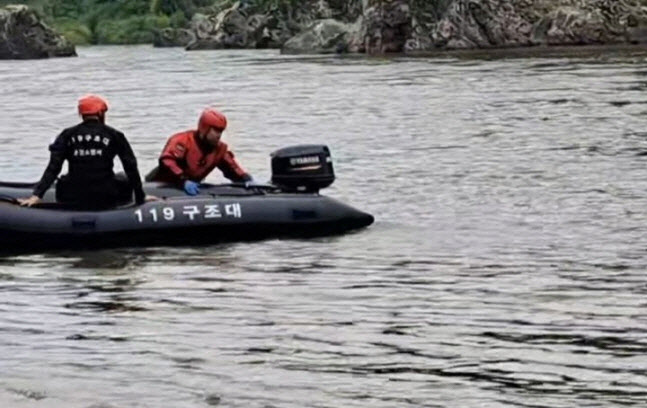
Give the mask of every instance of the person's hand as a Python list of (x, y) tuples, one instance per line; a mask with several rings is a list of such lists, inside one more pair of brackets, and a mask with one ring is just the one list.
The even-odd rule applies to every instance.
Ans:
[(150, 195), (146, 195), (145, 198), (145, 202), (159, 201), (158, 200), (160, 199), (156, 196)]
[(189, 195), (193, 196), (199, 194), (200, 190), (199, 185), (200, 184), (190, 180), (186, 180), (184, 183), (184, 191)]
[(40, 202), (41, 200), (38, 196), (34, 195), (30, 196), (32, 197), (26, 198), (21, 198), (17, 199), (18, 203), (22, 206), (25, 206), (30, 207)]

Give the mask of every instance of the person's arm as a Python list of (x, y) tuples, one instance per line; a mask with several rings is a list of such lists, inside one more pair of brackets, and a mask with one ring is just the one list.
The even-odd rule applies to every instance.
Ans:
[(117, 153), (122, 163), (125, 172), (134, 190), (136, 204), (141, 204), (145, 202), (146, 198), (142, 185), (141, 178), (138, 169), (136, 158), (130, 145), (124, 135), (120, 133), (118, 137), (119, 142), (117, 144)]
[(252, 176), (244, 170), (236, 160), (233, 153), (228, 150), (220, 161), (217, 166), (222, 172), (225, 177), (232, 181), (237, 182), (246, 182), (252, 180)]
[(159, 165), (163, 167), (174, 175), (181, 185), (186, 179), (183, 168), (179, 165), (180, 161), (183, 161), (186, 155), (186, 147), (180, 142), (172, 138), (167, 143), (159, 158)]
[(162, 152), (159, 159), (159, 168), (174, 175), (178, 187), (183, 189), (187, 194), (193, 196), (200, 193), (200, 182), (191, 180), (187, 176), (183, 167), (186, 163), (187, 148), (183, 141), (182, 134), (177, 134), (170, 138)]
[(33, 191), (33, 195), (41, 199), (45, 193), (52, 185), (61, 171), (65, 158), (66, 145), (64, 133), (61, 133), (49, 147), (50, 152), (50, 160), (40, 180)]

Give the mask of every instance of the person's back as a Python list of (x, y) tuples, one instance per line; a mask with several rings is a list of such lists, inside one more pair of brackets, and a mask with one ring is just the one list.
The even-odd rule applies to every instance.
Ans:
[(54, 181), (60, 172), (64, 161), (68, 161), (69, 173), (57, 182), (57, 200), (88, 209), (100, 209), (114, 207), (118, 202), (120, 182), (114, 177), (114, 158), (119, 155), (128, 178), (129, 188), (134, 188), (136, 201), (140, 205), (145, 199), (135, 157), (123, 133), (105, 125), (104, 121), (107, 104), (103, 99), (90, 95), (79, 100), (79, 113), (83, 118), (83, 122), (73, 127), (64, 130), (49, 147), (51, 154), (49, 163), (40, 181), (34, 189), (33, 196), (20, 202), (24, 205), (32, 205), (37, 203)]
[(95, 120), (87, 120), (62, 132), (63, 137), (57, 140), (50, 148), (51, 150), (60, 149), (68, 161), (70, 178), (83, 182), (103, 181), (114, 177), (114, 158), (117, 154), (116, 146), (123, 142), (124, 135), (110, 127)]
[[(90, 119), (64, 131), (50, 147), (52, 153), (62, 154), (64, 159), (68, 161), (69, 172), (57, 185), (57, 197), (61, 202), (79, 203), (85, 207), (91, 208), (110, 207), (115, 205), (119, 192), (118, 184), (114, 172), (114, 158), (121, 153), (126, 156), (126, 162), (133, 156), (124, 135), (120, 132), (96, 120)], [(130, 171), (134, 179), (140, 176), (133, 174), (136, 170), (136, 162), (124, 163), (124, 168)], [(42, 189), (36, 188), (37, 194)]]

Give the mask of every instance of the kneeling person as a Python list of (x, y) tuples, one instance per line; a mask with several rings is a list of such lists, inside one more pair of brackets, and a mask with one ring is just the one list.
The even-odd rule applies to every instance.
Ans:
[(156, 181), (173, 183), (183, 188), (188, 195), (195, 195), (199, 193), (199, 184), (216, 166), (220, 169), (225, 177), (234, 182), (253, 182), (252, 176), (243, 169), (236, 161), (233, 154), (225, 143), (221, 141), (222, 134), (227, 126), (226, 117), (220, 112), (212, 108), (207, 108), (202, 113), (199, 120), (197, 130), (190, 130), (173, 135), (168, 140), (159, 158), (159, 166), (146, 176), (146, 181)]

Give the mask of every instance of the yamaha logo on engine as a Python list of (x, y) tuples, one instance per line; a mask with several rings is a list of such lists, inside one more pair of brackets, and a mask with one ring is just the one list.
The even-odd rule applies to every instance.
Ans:
[(305, 156), (303, 157), (298, 157), (290, 158), (290, 164), (293, 166), (297, 165), (312, 164), (318, 163), (321, 161), (320, 160), (319, 156)]

